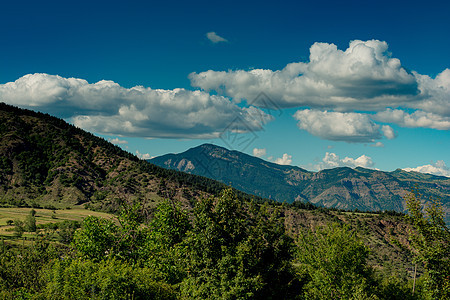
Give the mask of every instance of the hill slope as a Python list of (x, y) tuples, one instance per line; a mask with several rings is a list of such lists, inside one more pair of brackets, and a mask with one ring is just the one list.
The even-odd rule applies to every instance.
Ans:
[[(75, 205), (86, 205), (92, 208), (115, 211), (123, 201), (141, 201), (147, 206), (153, 206), (163, 197), (179, 200), (187, 204), (192, 199), (201, 195), (219, 193), (226, 185), (207, 178), (161, 168), (142, 160), (102, 139), (75, 127), (57, 118), (44, 114), (17, 108), (0, 102), (0, 205), (50, 207), (62, 208)], [(250, 197), (241, 193), (245, 197)]]
[(174, 169), (215, 179), (228, 184), (247, 193), (251, 193), (262, 197), (269, 198), (279, 201), (306, 201), (323, 206), (351, 210), (355, 209), (372, 211), (385, 210), (404, 211), (404, 205), (403, 196), (415, 186), (426, 196), (431, 196), (439, 198), (443, 201), (446, 212), (450, 214), (450, 178), (399, 170), (392, 172), (384, 172), (375, 170), (360, 168), (351, 169), (346, 167), (323, 170), (319, 172), (312, 172), (296, 167), (275, 164), (237, 151), (231, 151), (221, 147), (210, 144), (205, 144), (178, 154), (169, 154), (154, 158), (149, 161), (155, 164), (170, 169)]

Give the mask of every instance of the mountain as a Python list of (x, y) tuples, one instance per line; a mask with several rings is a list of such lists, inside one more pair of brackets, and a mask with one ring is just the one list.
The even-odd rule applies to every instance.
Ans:
[(296, 201), (310, 202), (322, 206), (350, 210), (376, 211), (381, 210), (389, 210), (404, 211), (405, 207), (403, 197), (415, 187), (426, 197), (433, 197), (438, 198), (443, 202), (446, 213), (450, 214), (450, 178), (400, 170), (386, 172), (358, 167), (354, 169), (344, 167), (312, 172), (293, 166), (280, 165), (236, 151), (210, 144), (204, 144), (179, 154), (168, 154), (148, 160), (153, 164), (163, 167), (203, 176), (218, 180), (242, 191), (278, 201), (285, 201), (290, 203)]
[[(75, 127), (62, 120), (49, 115), (21, 109), (0, 102), (0, 206), (23, 206), (63, 208), (79, 205), (101, 210), (114, 212), (124, 202), (140, 201), (147, 207), (153, 207), (162, 198), (176, 199), (189, 205), (190, 201), (200, 196), (216, 195), (225, 188), (225, 184), (203, 177), (165, 169), (146, 162), (110, 143), (103, 139)], [(240, 193), (241, 197), (248, 198), (251, 196)]]

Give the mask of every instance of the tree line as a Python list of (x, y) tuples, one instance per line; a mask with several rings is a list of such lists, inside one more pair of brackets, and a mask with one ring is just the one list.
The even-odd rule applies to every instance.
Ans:
[[(314, 229), (306, 229), (294, 237), (286, 233), (281, 206), (242, 200), (230, 189), (225, 189), (220, 196), (197, 200), (191, 213), (186, 212), (174, 201), (166, 200), (159, 205), (150, 221), (144, 220), (139, 203), (123, 208), (116, 221), (91, 216), (84, 219), (79, 229), (70, 231), (65, 240), (67, 247), (42, 239), (30, 247), (16, 248), (3, 246), (0, 251), (0, 297), (7, 299), (255, 299), (450, 299), (449, 231), (443, 222), (442, 210), (438, 204), (429, 206), (425, 215), (421, 209), (419, 195), (410, 194), (407, 199), (410, 220), (415, 229), (411, 237), (415, 251), (416, 262), (423, 265), (426, 271), (420, 279), (403, 281), (398, 278), (382, 276), (366, 263), (370, 250), (360, 239), (357, 232), (344, 225), (336, 223)], [(26, 222), (33, 224), (32, 213)]]

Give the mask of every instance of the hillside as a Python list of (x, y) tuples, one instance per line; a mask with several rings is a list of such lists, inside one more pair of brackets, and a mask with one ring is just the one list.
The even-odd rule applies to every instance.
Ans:
[[(102, 139), (49, 115), (22, 109), (0, 103), (0, 206), (25, 206), (62, 208), (81, 205), (95, 209), (113, 212), (124, 202), (140, 201), (147, 207), (152, 207), (163, 198), (172, 198), (188, 205), (190, 200), (202, 195), (216, 195), (226, 186), (216, 181), (198, 176), (161, 168), (142, 160)], [(243, 197), (249, 197), (241, 193)]]
[(150, 162), (163, 167), (209, 177), (228, 184), (242, 191), (278, 201), (291, 203), (295, 201), (309, 202), (322, 206), (350, 210), (374, 211), (387, 210), (405, 211), (403, 196), (416, 187), (426, 197), (434, 197), (439, 199), (443, 202), (446, 213), (450, 215), (450, 178), (399, 170), (392, 172), (385, 172), (358, 167), (354, 169), (345, 167), (323, 170), (319, 172), (311, 172), (298, 167), (275, 164), (237, 151), (231, 151), (221, 147), (210, 144), (205, 144), (178, 154), (169, 154), (151, 159)]

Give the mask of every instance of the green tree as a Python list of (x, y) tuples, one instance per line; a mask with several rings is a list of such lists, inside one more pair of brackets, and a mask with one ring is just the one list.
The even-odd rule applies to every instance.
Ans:
[(120, 226), (116, 227), (117, 230), (115, 240), (115, 255), (124, 260), (132, 262), (137, 262), (140, 258), (142, 254), (142, 250), (145, 244), (148, 233), (148, 228), (142, 224), (144, 220), (142, 212), (142, 207), (140, 203), (135, 203), (129, 206), (125, 205), (122, 206), (122, 210), (118, 218)]
[(143, 252), (141, 256), (145, 259), (145, 265), (153, 268), (160, 273), (161, 279), (172, 284), (180, 282), (186, 274), (184, 273), (183, 250), (180, 244), (186, 236), (187, 231), (191, 229), (191, 226), (187, 212), (181, 209), (179, 205), (166, 199), (158, 205), (153, 218), (149, 225), (149, 229), (145, 245), (142, 249)]
[(102, 260), (109, 256), (114, 256), (116, 248), (116, 242), (117, 227), (113, 221), (93, 216), (89, 216), (83, 220), (81, 229), (75, 232), (73, 243), (74, 246), (80, 255), (86, 258), (97, 260)]
[(65, 244), (70, 244), (73, 240), (76, 230), (76, 229), (80, 227), (80, 223), (77, 221), (72, 221), (66, 220), (57, 224), (57, 226), (58, 231), (57, 232), (59, 241)]
[(22, 236), (25, 231), (25, 225), (23, 221), (16, 219), (14, 221), (14, 231), (16, 236)]
[(29, 214), (26, 218), (24, 223), (25, 227), (25, 231), (30, 232), (36, 232), (37, 227), (36, 226), (35, 210), (31, 210)]
[(194, 206), (192, 230), (187, 233), (187, 237), (183, 243), (187, 276), (180, 285), (182, 297), (193, 299), (282, 299), (287, 297), (294, 277), (290, 267), (293, 242), (285, 233), (284, 225), (277, 211), (269, 211), (268, 207), (259, 208), (250, 203), (245, 203), (235, 195), (231, 189), (226, 189), (218, 199), (210, 198), (201, 200)]
[(405, 197), (410, 219), (413, 225), (415, 230), (410, 236), (416, 251), (416, 261), (423, 264), (426, 270), (426, 275), (425, 288), (429, 295), (433, 299), (450, 299), (450, 232), (444, 221), (444, 214), (441, 203), (432, 199), (425, 209), (425, 215), (422, 209), (422, 205), (420, 201), (422, 197), (417, 191), (410, 193)]
[(300, 269), (300, 273), (306, 273), (309, 278), (309, 282), (305, 285), (304, 296), (308, 299), (369, 299), (374, 296), (372, 289), (374, 284), (372, 278), (372, 271), (367, 265), (369, 250), (357, 236), (355, 231), (351, 230), (349, 226), (342, 226), (336, 223), (325, 227), (319, 227), (314, 231), (308, 230), (298, 236), (297, 260)]
[[(39, 239), (30, 246), (18, 249), (19, 248), (1, 249), (0, 247), (0, 291), (7, 291), (13, 293), (21, 290), (29, 292), (37, 292), (45, 285), (45, 281), (43, 280), (41, 270), (44, 269), (48, 262), (60, 255), (60, 254), (50, 242), (42, 239)], [(0, 299), (9, 299), (0, 293)], [(22, 299), (19, 297), (10, 297), (14, 299)]]

